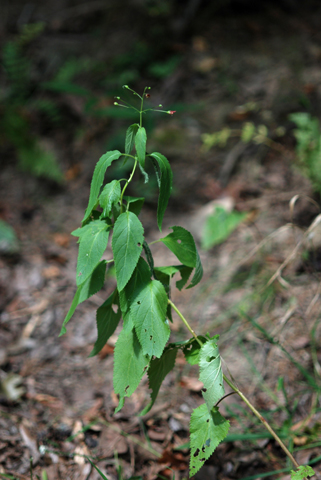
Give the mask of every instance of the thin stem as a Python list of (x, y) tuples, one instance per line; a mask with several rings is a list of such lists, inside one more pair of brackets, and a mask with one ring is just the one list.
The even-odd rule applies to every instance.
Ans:
[(126, 105), (124, 105), (117, 103), (118, 106), (121, 106), (126, 108), (130, 108), (136, 111), (137, 112), (139, 112), (139, 110), (128, 102), (122, 99), (118, 100), (122, 102)]
[(185, 318), (172, 301), (168, 299), (168, 303), (174, 310), (179, 316), (187, 328), (194, 337), (195, 339), (199, 344), (202, 347), (203, 344), (189, 324)]
[(287, 448), (282, 441), (269, 424), (264, 418), (256, 409), (242, 392), (223, 374), (223, 378), (226, 383), (230, 386), (235, 393), (237, 393), (250, 409), (255, 416), (262, 422), (265, 427), (277, 442), (295, 466), (298, 469), (299, 465), (296, 461), (291, 453)]
[(143, 107), (144, 97), (147, 87), (145, 87), (142, 97), (139, 98), (141, 98), (141, 102), (140, 113), (139, 111), (140, 115), (140, 127), (142, 127), (142, 119)]
[[(291, 453), (282, 441), (269, 424), (264, 418), (256, 409), (247, 398), (236, 386), (232, 381), (230, 381), (223, 373), (223, 379), (230, 387), (235, 393), (237, 393), (244, 402), (250, 409), (255, 416), (260, 420), (282, 449), (297, 469), (299, 465), (296, 461)], [(175, 311), (179, 316), (189, 331), (200, 345), (201, 347), (203, 344), (198, 337), (185, 318), (172, 301), (168, 299), (168, 302)]]
[(121, 214), (123, 211), (123, 197), (126, 189), (128, 185), (131, 181), (135, 172), (135, 171), (137, 164), (137, 159), (135, 159), (135, 163), (133, 169), (129, 178), (123, 188), (121, 195), (120, 203), (121, 207)]

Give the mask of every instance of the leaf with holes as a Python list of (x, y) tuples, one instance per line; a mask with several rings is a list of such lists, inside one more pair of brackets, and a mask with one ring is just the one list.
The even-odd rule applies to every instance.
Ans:
[(126, 212), (121, 214), (120, 214), (114, 225), (114, 231), (112, 241), (112, 247), (114, 258), (118, 291), (120, 291), (125, 287), (132, 275), (142, 251), (144, 239), (144, 230), (142, 224), (134, 213), (130, 212)]
[(224, 418), (219, 412), (217, 407), (214, 408), (209, 412), (206, 404), (202, 404), (192, 412), (190, 426), (190, 445), (191, 449), (190, 462), (190, 477), (194, 476), (203, 465), (204, 463), (211, 455), (220, 442), (222, 442), (227, 435), (229, 428), (229, 421)]
[(64, 320), (59, 336), (60, 336), (66, 333), (66, 325), (69, 321), (73, 315), (78, 305), (89, 298), (96, 293), (103, 287), (105, 278), (106, 266), (106, 261), (102, 260), (98, 265), (84, 283), (78, 287), (73, 300), (70, 308)]
[[(194, 365), (199, 363), (199, 355), (200, 357), (201, 346), (195, 338), (193, 338), (188, 344), (183, 347), (183, 352), (187, 361), (190, 365)], [(207, 342), (208, 339), (202, 336), (198, 336), (197, 338), (199, 339), (201, 343)]]
[(150, 154), (155, 169), (159, 187), (159, 195), (157, 213), (157, 219), (159, 230), (161, 231), (164, 214), (167, 207), (168, 201), (170, 197), (172, 189), (173, 175), (170, 165), (166, 157), (159, 153), (155, 152), (155, 153)]
[(149, 268), (145, 260), (140, 256), (136, 267), (134, 270), (133, 274), (123, 290), (119, 292), (120, 304), (121, 309), (124, 321), (130, 313), (130, 304), (134, 301), (136, 296), (141, 292), (141, 290), (147, 286), (151, 280), (151, 273)]
[(139, 163), (143, 170), (144, 170), (145, 166), (146, 146), (147, 138), (146, 131), (144, 127), (139, 127), (135, 137), (135, 146)]
[(113, 181), (104, 186), (103, 190), (99, 197), (99, 203), (103, 211), (100, 217), (110, 217), (112, 213), (112, 209), (114, 205), (118, 204), (121, 196), (121, 191), (120, 182), (117, 180), (113, 180)]
[(152, 391), (151, 396), (151, 401), (143, 410), (140, 415), (144, 415), (149, 412), (155, 402), (161, 385), (163, 381), (166, 376), (174, 367), (178, 348), (166, 347), (161, 357), (152, 359), (148, 371), (149, 383), (149, 387)]
[(175, 265), (171, 266), (157, 267), (154, 269), (156, 277), (165, 287), (165, 290), (169, 288), (171, 279), (176, 273), (180, 273), (181, 279), (176, 282), (176, 286), (180, 291), (184, 287), (187, 282), (190, 275), (193, 270), (193, 268), (182, 265), (173, 266)]
[(138, 338), (142, 346), (144, 353), (149, 355), (159, 357), (161, 356), (170, 334), (170, 329), (166, 322), (166, 314), (168, 299), (163, 285), (158, 280), (153, 280), (148, 282), (134, 299), (130, 306), (130, 314), (136, 330)]
[(308, 465), (300, 465), (296, 471), (291, 470), (291, 480), (303, 480), (307, 478), (308, 477), (313, 477), (311, 476), (315, 475), (315, 471)]
[(108, 152), (101, 157), (96, 165), (92, 179), (89, 200), (88, 206), (86, 210), (85, 215), (82, 221), (83, 225), (87, 221), (91, 214), (91, 213), (97, 202), (101, 187), (103, 183), (106, 170), (110, 166), (113, 161), (118, 159), (121, 155), (120, 151), (117, 150)]
[(202, 390), (203, 396), (209, 410), (211, 410), (216, 403), (223, 397), (225, 393), (223, 381), (223, 375), (220, 356), (217, 344), (215, 343), (215, 339), (210, 339), (202, 347), (200, 352), (199, 361), (200, 374), (199, 377), (200, 381), (204, 383), (204, 387)]
[[(101, 350), (115, 331), (118, 325), (119, 321), (121, 317), (121, 311), (119, 307), (116, 292), (115, 290), (106, 301), (98, 308), (96, 316), (97, 327), (98, 333), (98, 337), (93, 349), (89, 355), (91, 357), (97, 355)], [(115, 312), (112, 305), (116, 306), (117, 310)]]
[(94, 270), (102, 256), (107, 246), (109, 236), (110, 228), (104, 221), (96, 220), (91, 222), (83, 228), (77, 230), (83, 230), (83, 232), (77, 234), (80, 235), (79, 242), (79, 249), (77, 265), (77, 273), (76, 282), (78, 286), (85, 282)]
[(190, 288), (196, 285), (201, 280), (203, 273), (201, 262), (196, 247), (192, 234), (182, 227), (172, 226), (173, 232), (163, 238), (158, 240), (163, 242), (176, 256), (184, 265), (191, 268), (195, 268), (194, 276), (193, 276), (191, 284), (186, 288)]
[(148, 366), (150, 359), (144, 352), (138, 340), (135, 330), (127, 330), (123, 329), (120, 334), (116, 343), (114, 353), (114, 373), (113, 380), (114, 390), (120, 397), (118, 406), (116, 412), (120, 410), (124, 402), (124, 398), (131, 396), (138, 386)]
[(131, 124), (133, 125), (129, 126), (126, 132), (125, 143), (125, 152), (128, 156), (130, 154), (134, 146), (136, 133), (137, 133), (139, 126), (138, 124)]

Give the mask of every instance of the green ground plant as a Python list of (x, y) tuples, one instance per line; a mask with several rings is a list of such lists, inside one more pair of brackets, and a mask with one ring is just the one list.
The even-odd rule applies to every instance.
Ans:
[(20, 168), (36, 176), (43, 176), (61, 183), (63, 177), (54, 154), (42, 147), (40, 140), (32, 131), (30, 120), (33, 111), (44, 114), (53, 120), (57, 118), (58, 112), (54, 103), (48, 99), (35, 99), (33, 93), (34, 87), (32, 77), (32, 66), (25, 53), (25, 48), (29, 43), (40, 35), (44, 27), (42, 22), (25, 26), (16, 39), (8, 41), (2, 48), (2, 68), (7, 85), (0, 94), (0, 146), (9, 146), (15, 150)]
[[(108, 152), (101, 157), (95, 168), (91, 184), (88, 207), (85, 212), (81, 227), (71, 233), (80, 239), (76, 278), (77, 289), (71, 306), (62, 324), (61, 335), (66, 332), (66, 326), (79, 304), (98, 292), (104, 285), (107, 265), (113, 264), (115, 268), (117, 285), (114, 291), (97, 310), (97, 323), (98, 337), (90, 356), (97, 355), (122, 320), (122, 327), (115, 346), (113, 383), (114, 391), (119, 397), (119, 403), (115, 411), (119, 412), (124, 405), (125, 399), (133, 394), (145, 373), (148, 374), (151, 399), (140, 414), (145, 415), (153, 406), (164, 378), (174, 367), (177, 353), (181, 349), (189, 365), (199, 365), (199, 378), (203, 385), (202, 394), (204, 402), (192, 412), (190, 423), (190, 476), (195, 475), (216, 448), (228, 435), (229, 421), (221, 415), (219, 404), (231, 393), (237, 394), (280, 446), (297, 469), (298, 464), (286, 446), (267, 422), (230, 378), (223, 373), (218, 345), (219, 335), (196, 334), (187, 320), (171, 300), (172, 277), (176, 276), (176, 286), (179, 290), (196, 286), (202, 279), (203, 271), (199, 255), (192, 234), (180, 226), (173, 226), (171, 233), (148, 245), (144, 237), (144, 228), (138, 217), (144, 202), (144, 197), (136, 198), (126, 195), (126, 190), (138, 169), (147, 183), (149, 179), (145, 169), (148, 161), (153, 165), (159, 188), (157, 223), (160, 232), (172, 187), (173, 174), (167, 158), (159, 152), (147, 153), (147, 135), (143, 123), (143, 117), (152, 110), (174, 115), (174, 111), (157, 108), (144, 108), (144, 100), (150, 96), (147, 86), (141, 96), (126, 85), (122, 87), (131, 92), (139, 105), (134, 106), (117, 97), (115, 105), (135, 111), (140, 122), (130, 125), (126, 132), (124, 152), (116, 150)], [(161, 241), (177, 258), (180, 263), (161, 267), (154, 265), (152, 245)], [(129, 177), (105, 182), (105, 173), (114, 161), (132, 162), (132, 169)], [(177, 314), (191, 336), (184, 341), (169, 342), (173, 311)], [(114, 257), (107, 260), (101, 260), (112, 233), (111, 246)], [(225, 394), (224, 382), (229, 386), (232, 392)], [(305, 478), (308, 473), (296, 478)], [(298, 469), (295, 475), (302, 474)]]
[(303, 174), (309, 178), (315, 191), (321, 193), (321, 138), (320, 125), (318, 119), (313, 117), (309, 113), (301, 112), (294, 113), (289, 116), (290, 120), (295, 123), (297, 128), (294, 130), (294, 134), (297, 141), (296, 150), (300, 168)]

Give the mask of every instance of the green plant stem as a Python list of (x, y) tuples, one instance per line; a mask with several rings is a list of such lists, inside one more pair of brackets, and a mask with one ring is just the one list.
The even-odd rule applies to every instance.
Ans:
[(142, 122), (143, 106), (144, 98), (147, 87), (145, 87), (143, 94), (140, 98), (141, 98), (141, 106), (139, 114), (140, 112), (140, 127), (142, 127)]
[(194, 337), (195, 339), (199, 344), (202, 347), (203, 344), (198, 337), (185, 318), (175, 305), (171, 300), (168, 300), (168, 304), (171, 305), (171, 306), (181, 319), (186, 327), (189, 331)]
[[(264, 418), (256, 409), (247, 398), (236, 386), (232, 381), (230, 381), (223, 373), (223, 378), (225, 382), (229, 385), (232, 390), (239, 395), (239, 396), (257, 418), (262, 422), (265, 427), (273, 437), (297, 469), (299, 465), (296, 461), (291, 453), (287, 448), (282, 441), (269, 424)], [(185, 318), (172, 301), (168, 299), (168, 302), (181, 319), (186, 327), (196, 340), (201, 347), (203, 345), (198, 337)]]
[(121, 205), (121, 214), (123, 211), (123, 197), (126, 189), (128, 185), (131, 181), (134, 175), (136, 169), (137, 163), (137, 159), (135, 159), (135, 161), (133, 169), (129, 178), (126, 182), (126, 183), (123, 188), (121, 195), (120, 203)]
[(223, 374), (223, 378), (226, 383), (230, 386), (235, 393), (237, 393), (250, 409), (255, 416), (262, 422), (265, 427), (277, 442), (295, 466), (298, 469), (299, 465), (296, 461), (291, 453), (287, 448), (282, 441), (269, 424), (264, 418), (256, 409), (242, 392)]

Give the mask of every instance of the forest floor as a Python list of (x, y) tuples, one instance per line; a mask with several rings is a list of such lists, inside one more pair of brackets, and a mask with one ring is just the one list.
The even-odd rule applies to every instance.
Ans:
[[(166, 56), (178, 64), (158, 79), (150, 74), (152, 105), (161, 104), (178, 112), (172, 116), (154, 116), (148, 127), (148, 145), (168, 157), (174, 173), (174, 192), (164, 219), (164, 236), (174, 224), (185, 227), (195, 235), (204, 269), (203, 282), (193, 290), (173, 291), (173, 299), (198, 334), (220, 334), (219, 344), (224, 370), (274, 426), (301, 465), (310, 462), (321, 479), (321, 413), (320, 396), (321, 374), (320, 313), (321, 229), (307, 230), (320, 212), (320, 202), (310, 182), (297, 166), (292, 122), (287, 118), (290, 113), (304, 111), (320, 117), (321, 77), (321, 36), (312, 14), (293, 15), (273, 7), (268, 12), (209, 17), (205, 7), (197, 13), (191, 35), (169, 41)], [(73, 126), (41, 131), (41, 118), (31, 119), (46, 148), (55, 152), (65, 176), (62, 185), (18, 170), (12, 149), (5, 150), (0, 179), (0, 216), (14, 228), (21, 247), (14, 256), (3, 252), (0, 258), (0, 478), (28, 479), (33, 478), (95, 480), (102, 478), (84, 456), (89, 456), (109, 480), (136, 478), (188, 478), (189, 451), (187, 447), (190, 412), (203, 402), (197, 370), (179, 356), (174, 371), (166, 377), (153, 410), (143, 417), (137, 416), (148, 401), (148, 381), (147, 377), (118, 414), (113, 414), (118, 402), (112, 388), (113, 352), (118, 330), (97, 357), (87, 358), (96, 339), (95, 311), (116, 286), (111, 270), (104, 289), (79, 306), (62, 337), (58, 334), (74, 295), (78, 243), (69, 233), (79, 227), (86, 206), (94, 164), (107, 149), (117, 148), (126, 124), (122, 118), (86, 117), (83, 98), (69, 92), (59, 95), (60, 106)], [(288, 461), (278, 446), (233, 394), (219, 406), (231, 423), (230, 436), (217, 449), (195, 478), (205, 480), (290, 478)], [(99, 36), (81, 32), (82, 10), (71, 21), (68, 7), (51, 20), (33, 54), (48, 61), (51, 50), (59, 59), (70, 54), (89, 56), (102, 41)], [(248, 215), (224, 243), (207, 250), (201, 248), (203, 219), (212, 201), (222, 202)], [(226, 146), (203, 150), (202, 134), (216, 132), (227, 126), (239, 131), (246, 122), (265, 126), (274, 146), (243, 144), (237, 136), (227, 141)], [(126, 32), (130, 14), (125, 19), (107, 26), (103, 43), (109, 47), (103, 56), (101, 44), (96, 53), (107, 62), (112, 54), (124, 58), (129, 45), (144, 45), (144, 33), (137, 28)], [(148, 243), (160, 237), (156, 222), (156, 186), (151, 182), (141, 217)], [(157, 265), (168, 264), (167, 252), (157, 243), (153, 251)], [(184, 340), (188, 333), (174, 317), (172, 339)], [(112, 94), (101, 94), (100, 101), (109, 106), (114, 102)], [(93, 2), (91, 28), (99, 15), (98, 2)], [(132, 185), (132, 195), (142, 192), (142, 179)], [(135, 78), (132, 86), (141, 91), (146, 82)], [(118, 19), (120, 12), (116, 7), (108, 21)], [(276, 136), (278, 127), (283, 127), (282, 135)]]

